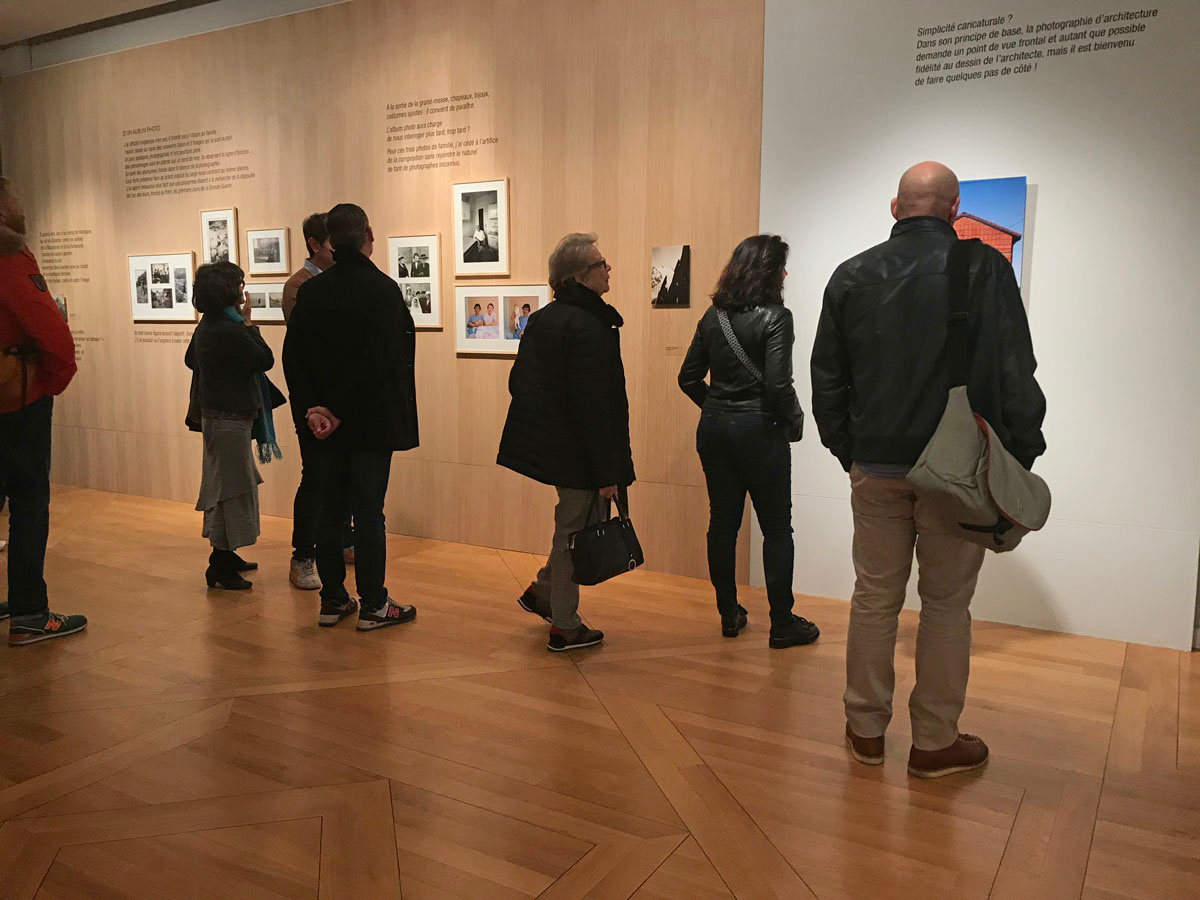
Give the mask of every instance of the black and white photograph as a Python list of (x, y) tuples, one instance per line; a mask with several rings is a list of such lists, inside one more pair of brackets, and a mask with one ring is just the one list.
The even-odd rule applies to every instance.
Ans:
[(690, 306), (690, 245), (652, 247), (650, 281), (650, 298), (653, 308), (665, 307), (686, 308)]
[(495, 181), (455, 184), (453, 190), (456, 230), (455, 275), (508, 275), (508, 180), (503, 179)]
[(194, 252), (180, 253), (162, 253), (129, 257), (129, 294), (133, 321), (171, 321), (176, 322), (195, 321), (196, 312), (190, 301), (192, 296), (195, 258)]
[(54, 294), (53, 297), (55, 303), (65, 321), (69, 321), (67, 303), (67, 298), (65, 294)]
[(248, 275), (270, 275), (289, 274), (288, 245), (288, 228), (272, 228), (270, 229), (250, 229), (246, 231), (246, 238), (248, 253), (246, 271)]
[(284, 324), (283, 307), (283, 283), (263, 283), (247, 284), (246, 290), (250, 297), (251, 303), (251, 321), (255, 323), (270, 324)]
[(201, 210), (202, 262), (209, 263), (228, 261), (238, 263), (237, 241), (236, 209), (231, 208), (222, 210)]
[(460, 286), (455, 288), (456, 328), (456, 350), (463, 355), (516, 355), (530, 315), (550, 302), (549, 287), (544, 285), (516, 285)]
[(388, 274), (400, 285), (406, 305), (410, 310), (417, 328), (435, 329), (442, 327), (439, 291), (440, 282), (439, 259), (440, 240), (438, 235), (388, 237)]
[(173, 273), (175, 297), (175, 303), (187, 303), (189, 300), (188, 283), (188, 270), (181, 268), (174, 268)]

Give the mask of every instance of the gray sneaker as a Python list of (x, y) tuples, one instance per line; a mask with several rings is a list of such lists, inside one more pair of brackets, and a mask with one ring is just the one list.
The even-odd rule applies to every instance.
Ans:
[(315, 562), (310, 559), (297, 559), (293, 558), (290, 564), (289, 581), (295, 588), (303, 590), (318, 590), (322, 587), (315, 568)]

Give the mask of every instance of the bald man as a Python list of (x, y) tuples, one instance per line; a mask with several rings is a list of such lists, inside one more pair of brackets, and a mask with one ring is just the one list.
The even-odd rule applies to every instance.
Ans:
[[(925, 161), (904, 172), (890, 210), (897, 221), (889, 239), (838, 266), (826, 289), (811, 360), (814, 416), (823, 442), (850, 475), (854, 529), (853, 558), (856, 574), (847, 644), (846, 739), (856, 760), (874, 766), (884, 761), (884, 735), (891, 720), (897, 626), (915, 553), (919, 569), (920, 620), (916, 646), (916, 683), (909, 700), (912, 733), (908, 772), (916, 777), (938, 777), (985, 765), (989, 750), (981, 739), (958, 731), (968, 681), (971, 619), (969, 609), (985, 550), (949, 531), (916, 495), (906, 476), (935, 431), (945, 407), (951, 377), (945, 351), (949, 310), (947, 266), (959, 204), (958, 178), (947, 166)], [(971, 407), (988, 421), (1006, 446), (1027, 469), (1045, 449), (1041, 428), (1046, 403), (1034, 376), (1036, 366), (1026, 315), (1010, 263), (994, 249), (978, 243), (971, 249), (968, 284), (970, 372), (967, 386)]]

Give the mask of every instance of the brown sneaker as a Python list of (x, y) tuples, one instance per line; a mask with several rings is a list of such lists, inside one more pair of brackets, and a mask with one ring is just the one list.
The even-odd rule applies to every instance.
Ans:
[(960, 734), (953, 744), (940, 750), (930, 751), (921, 750), (913, 746), (910, 751), (908, 770), (910, 775), (922, 778), (936, 778), (981, 767), (987, 762), (989, 753), (987, 745), (979, 737), (967, 734)]
[(883, 736), (872, 738), (864, 738), (855, 734), (847, 723), (846, 729), (845, 740), (856, 760), (863, 764), (874, 766), (883, 764), (885, 740)]

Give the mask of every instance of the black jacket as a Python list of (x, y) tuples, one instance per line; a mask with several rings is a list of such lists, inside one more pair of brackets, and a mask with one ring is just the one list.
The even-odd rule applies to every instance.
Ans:
[[(826, 289), (811, 359), (813, 411), (823, 442), (848, 470), (853, 462), (914, 464), (936, 428), (946, 404), (949, 376), (945, 347), (948, 315), (948, 253), (957, 236), (947, 221), (932, 217), (914, 217), (897, 222), (889, 239), (838, 266)], [(972, 361), (967, 391), (973, 410), (988, 421), (1009, 451), (1027, 468), (1046, 450), (1041, 428), (1046, 402), (1034, 376), (1036, 365), (1026, 315), (1010, 262), (994, 249), (979, 244), (971, 254), (969, 342)]]
[(530, 315), (509, 380), (511, 402), (499, 449), (497, 463), (545, 484), (589, 490), (614, 485), (628, 486), (635, 478), (630, 447), (628, 403), (618, 329), (624, 324), (620, 314), (596, 293), (573, 282), (556, 291), (555, 301)]
[(300, 285), (283, 346), (283, 362), (296, 428), (307, 428), (304, 417), (311, 406), (326, 406), (342, 423), (327, 441), (343, 449), (406, 450), (419, 446), (414, 364), (416, 328), (398, 285), (358, 251), (338, 250), (334, 255), (337, 264)]
[[(185, 364), (193, 371), (192, 408), (255, 414), (262, 406), (262, 394), (257, 374), (270, 370), (274, 364), (273, 353), (260, 334), (258, 326), (236, 323), (221, 313), (205, 313), (197, 325), (185, 354)], [(188, 413), (191, 420), (194, 409)]]
[[(728, 309), (730, 322), (742, 348), (763, 374), (765, 383), (758, 382), (735, 356), (721, 329), (716, 308), (711, 305), (701, 319), (678, 375), (679, 386), (697, 405), (705, 409), (726, 412), (760, 411), (773, 415), (794, 433), (802, 416), (793, 384), (792, 352), (794, 341), (792, 312), (780, 303), (764, 303), (756, 306)], [(710, 375), (708, 385), (704, 381), (706, 374)]]

